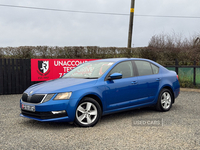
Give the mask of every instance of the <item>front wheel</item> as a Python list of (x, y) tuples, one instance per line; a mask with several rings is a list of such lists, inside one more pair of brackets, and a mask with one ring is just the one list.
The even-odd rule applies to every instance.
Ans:
[(167, 89), (162, 89), (159, 95), (158, 100), (156, 105), (156, 109), (160, 111), (169, 111), (172, 106), (172, 103), (173, 99), (171, 91)]
[(84, 98), (79, 104), (76, 110), (75, 119), (75, 124), (82, 127), (91, 127), (95, 125), (99, 120), (101, 116), (101, 108), (98, 102), (92, 98)]

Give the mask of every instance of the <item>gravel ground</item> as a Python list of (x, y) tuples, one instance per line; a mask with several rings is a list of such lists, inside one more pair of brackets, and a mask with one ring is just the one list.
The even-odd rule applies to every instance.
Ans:
[[(91, 128), (80, 128), (67, 123), (43, 123), (20, 117), (19, 98), (20, 100), (21, 95), (0, 95), (0, 149), (61, 149), (139, 149), (147, 149), (152, 150), (159, 149), (200, 149), (200, 125), (199, 127), (200, 120), (200, 93), (194, 92), (181, 92), (181, 93), (170, 111), (164, 113), (155, 111), (150, 108), (141, 109), (110, 115), (104, 116), (96, 126)], [(150, 121), (160, 121), (162, 122), (160, 123), (152, 125), (152, 122), (147, 125), (144, 124), (150, 119)], [(141, 126), (138, 121), (143, 121)]]

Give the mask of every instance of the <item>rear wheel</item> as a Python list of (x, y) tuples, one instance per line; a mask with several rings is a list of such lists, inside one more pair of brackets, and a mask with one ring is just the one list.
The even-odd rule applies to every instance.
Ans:
[(79, 104), (76, 110), (75, 120), (75, 124), (82, 127), (91, 127), (95, 125), (99, 120), (101, 116), (101, 108), (98, 102), (96, 101), (92, 98), (84, 98)]
[(173, 99), (171, 91), (167, 89), (162, 89), (159, 95), (158, 100), (156, 105), (156, 109), (160, 111), (169, 111), (172, 106)]

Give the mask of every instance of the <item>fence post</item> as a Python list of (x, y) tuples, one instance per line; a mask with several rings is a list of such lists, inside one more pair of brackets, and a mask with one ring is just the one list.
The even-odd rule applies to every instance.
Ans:
[(179, 60), (175, 59), (175, 71), (177, 74), (178, 76), (178, 61)]
[(16, 94), (16, 85), (15, 87), (16, 83), (16, 79), (15, 81), (16, 77), (15, 79), (16, 74), (15, 67), (15, 60), (13, 59), (12, 58), (10, 62), (11, 64), (11, 68), (10, 66), (11, 70), (11, 94)]
[(7, 73), (8, 75), (7, 70), (8, 72), (7, 67), (8, 67), (7, 63), (7, 59), (3, 59), (4, 70), (3, 73), (3, 81), (4, 79), (3, 86), (3, 92), (4, 90), (3, 94), (8, 94), (8, 77)]
[(3, 93), (3, 70), (2, 59), (0, 59), (0, 95), (4, 94)]
[(11, 72), (11, 59), (7, 59), (7, 68), (6, 66), (8, 81), (7, 79), (8, 85), (8, 94), (12, 94), (12, 83), (11, 79), (12, 81)]
[(26, 64), (26, 85), (25, 89), (29, 87), (31, 83), (31, 59), (27, 59), (25, 60)]
[(22, 86), (21, 93), (25, 92), (24, 91), (27, 87), (27, 82), (26, 84), (27, 79), (26, 72), (26, 60), (24, 59), (23, 58), (21, 62), (22, 64), (22, 75), (23, 73), (22, 77), (22, 81), (21, 79), (22, 83)]
[(21, 69), (20, 66), (21, 68), (20, 63), (20, 59), (16, 59), (16, 93), (19, 94), (20, 92), (20, 73)]
[(19, 91), (21, 93), (23, 93), (24, 87), (23, 89), (25, 80), (24, 75), (25, 77), (24, 64), (23, 59), (20, 59), (20, 67), (19, 80), (19, 84), (20, 82), (19, 86), (20, 84)]
[(196, 85), (196, 61), (194, 61), (194, 67), (193, 72), (194, 70), (193, 75), (193, 84)]

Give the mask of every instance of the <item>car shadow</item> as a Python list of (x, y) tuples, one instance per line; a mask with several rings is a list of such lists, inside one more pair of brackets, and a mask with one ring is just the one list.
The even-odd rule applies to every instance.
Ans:
[[(138, 109), (134, 109), (126, 111), (116, 113), (103, 116), (102, 117), (100, 122), (103, 124), (105, 123), (117, 121), (118, 123), (123, 119), (127, 119), (124, 121), (126, 121), (130, 120), (130, 124), (133, 119), (162, 119), (168, 117), (171, 115), (176, 114), (178, 110), (179, 112), (180, 106), (181, 105), (173, 105), (170, 111), (164, 112), (158, 111), (153, 107), (146, 107)], [(169, 114), (170, 112), (170, 115)]]
[(25, 118), (25, 120), (24, 120), (20, 123), (27, 127), (36, 128), (34, 129), (48, 130), (61, 129), (72, 128), (76, 127), (75, 125), (67, 122), (42, 122), (34, 120), (32, 120)]
[(150, 107), (145, 107), (147, 108), (134, 109), (130, 110), (126, 111), (128, 110), (120, 112), (107, 115), (101, 117), (103, 118), (100, 120), (109, 120), (110, 118), (114, 119), (114, 120), (119, 118), (119, 119), (123, 117), (129, 118), (136, 117), (141, 117), (145, 115), (153, 114), (160, 113), (154, 109), (156, 108)]
[[(101, 120), (97, 125), (101, 124), (100, 126), (104, 125), (104, 123), (107, 123), (116, 121), (120, 121), (120, 120), (125, 118), (129, 120), (131, 120), (134, 118), (141, 118), (139, 119), (146, 118), (159, 118), (160, 116), (159, 114), (164, 112), (162, 112), (156, 111), (155, 108), (151, 107), (145, 107), (147, 108), (142, 108), (138, 109), (128, 110), (112, 114), (102, 116)], [(20, 123), (27, 127), (29, 127), (37, 129), (46, 130), (50, 129), (51, 130), (66, 129), (75, 128), (77, 127), (75, 124), (66, 122), (40, 122), (35, 120), (31, 120), (26, 118)], [(175, 108), (176, 109), (177, 105), (176, 107), (172, 107), (172, 112)]]

